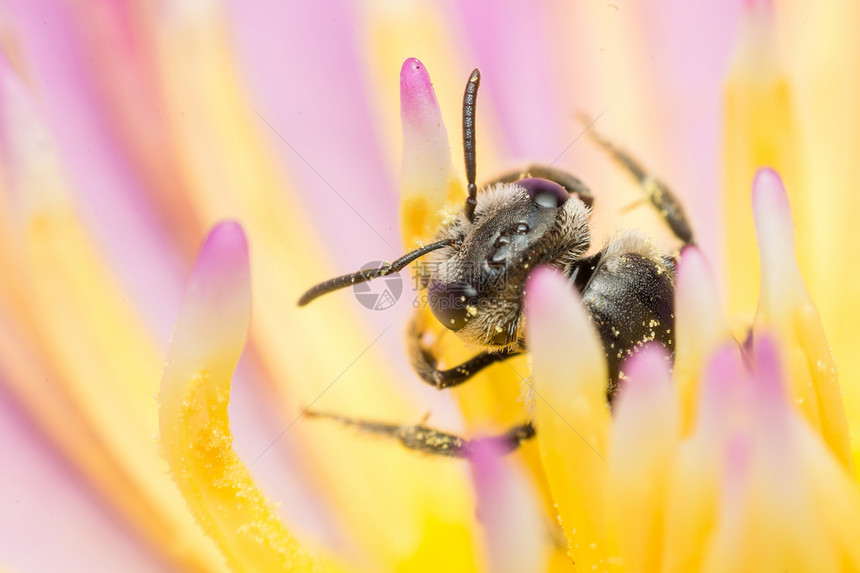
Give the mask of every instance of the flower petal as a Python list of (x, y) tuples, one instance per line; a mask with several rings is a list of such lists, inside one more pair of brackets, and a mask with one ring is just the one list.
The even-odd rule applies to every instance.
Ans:
[[(725, 453), (723, 496), (717, 527), (705, 563), (704, 571), (780, 571), (788, 569), (803, 572), (841, 570), (848, 555), (838, 548), (830, 531), (834, 527), (843, 527), (842, 523), (823, 522), (810, 491), (806, 454), (800, 447), (799, 438), (810, 431), (790, 403), (775, 340), (763, 334), (757, 339), (752, 362), (753, 373), (747, 378), (750, 391), (745, 398), (750, 415), (745, 426), (728, 443)], [(843, 469), (837, 469), (827, 481), (848, 479)], [(819, 451), (824, 444), (815, 438)], [(843, 502), (857, 502), (849, 496)]]
[(604, 538), (606, 514), (606, 483), (608, 468), (606, 460), (610, 427), (610, 415), (606, 397), (608, 376), (603, 349), (593, 324), (569, 282), (555, 272), (542, 268), (533, 273), (526, 286), (527, 331), (534, 363), (535, 418), (538, 431), (537, 436), (545, 471), (572, 557), (579, 568), (588, 571), (592, 566), (601, 567), (605, 562), (609, 548), (595, 541)]
[[(442, 101), (441, 112), (445, 125), (455, 128), (452, 143), (457, 172), (462, 174), (462, 145), (460, 135), (462, 94), (471, 69), (480, 64), (467, 55), (464, 61), (463, 54), (468, 51), (464, 37), (456, 31), (456, 24), (452, 22), (450, 7), (440, 3), (408, 2), (393, 4), (387, 0), (362, 3), (362, 44), (372, 85), (381, 87), (374, 96), (379, 127), (383, 132), (383, 140), (390, 143), (391, 164), (395, 163), (400, 154), (397, 125), (392, 122), (391, 110), (397, 108), (396, 92), (386, 88), (391, 85), (391, 75), (406, 59), (414, 56), (419, 57), (426, 67), (433, 70), (433, 84)], [(477, 130), (478, 152), (478, 180), (487, 180), (499, 168), (488, 168), (499, 155), (497, 137), (487, 136), (494, 132), (495, 125), (490, 119), (491, 98), (479, 96)], [(457, 202), (464, 200), (465, 190)]]
[[(0, 528), (3, 532), (3, 541), (0, 545), (0, 571), (124, 571), (155, 572), (175, 569), (160, 554), (151, 550), (127, 516), (104, 502), (103, 492), (56, 450), (61, 446), (46, 438), (43, 425), (32, 420), (7, 388), (0, 388), (0, 448), (5, 464), (0, 476), (3, 510), (0, 514)], [(19, 351), (3, 344), (4, 352)], [(73, 432), (77, 429), (66, 426), (64, 430)]]
[(741, 401), (746, 374), (740, 351), (736, 343), (727, 343), (708, 360), (697, 404), (696, 423), (692, 433), (679, 450), (673, 474), (667, 486), (672, 493), (668, 499), (666, 508), (665, 545), (664, 553), (665, 557), (664, 571), (681, 573), (700, 570), (704, 557), (702, 548), (707, 546), (716, 526), (722, 460), (715, 453), (724, 450), (731, 434), (742, 422), (745, 410)]
[[(243, 222), (252, 245), (254, 314), (251, 340), (282, 413), (281, 428), (291, 428), (258, 445), (258, 455), (288, 452), (298, 462), (291, 467), (320, 495), (320, 508), (337, 510), (326, 515), (329, 523), (349, 533), (342, 544), (382, 569), (391, 563), (422, 562), (428, 568), (444, 570), (473, 558), (469, 526), (474, 520), (469, 509), (469, 481), (460, 467), (431, 462), (386, 441), (380, 442), (325, 423), (300, 420), (302, 409), (312, 403), (317, 409), (363, 417), (411, 423), (422, 415), (402, 381), (408, 376), (400, 338), (389, 314), (364, 312), (348, 293), (336, 293), (306, 309), (295, 306), (300, 294), (314, 282), (339, 273), (326, 264), (318, 233), (309, 225), (297, 196), (301, 186), (285, 184), (260, 131), (278, 145), (284, 145), (259, 118), (241, 88), (241, 75), (235, 66), (218, 2), (194, 2), (195, 13), (179, 14), (164, 27), (162, 65), (171, 123), (176, 126), (177, 150), (188, 179), (188, 188), (203, 219), (236, 218)], [(390, 213), (384, 228), (374, 221), (386, 213), (380, 188), (347, 198), (354, 206), (372, 205), (370, 223), (382, 230), (388, 228), (396, 214)], [(337, 219), (327, 221), (327, 232), (333, 229), (349, 233), (363, 223), (352, 214), (348, 225)], [(319, 141), (315, 156), (302, 155), (313, 165), (321, 165), (332, 145)], [(331, 16), (320, 3), (306, 5), (314, 19), (327, 20)], [(353, 152), (363, 145), (367, 132), (349, 123), (348, 131), (358, 136)], [(318, 85), (325, 85), (333, 70), (342, 71), (336, 58)], [(319, 97), (317, 91), (291, 89), (295, 92)], [(327, 95), (349, 96), (339, 87)], [(330, 181), (342, 193), (352, 188)], [(349, 240), (354, 260), (359, 244)], [(286, 137), (278, 122), (271, 125)]]
[(675, 336), (676, 358), (674, 368), (674, 377), (680, 397), (684, 432), (688, 433), (695, 424), (700, 382), (703, 375), (707, 361), (714, 349), (720, 347), (732, 338), (723, 316), (712, 273), (700, 250), (690, 245), (683, 250), (676, 272), (675, 317)]
[[(791, 181), (787, 179), (797, 232), (797, 257), (811, 294), (818, 308), (838, 366), (849, 420), (860, 420), (860, 373), (860, 331), (857, 327), (857, 318), (860, 314), (860, 267), (845, 262), (860, 260), (860, 241), (848, 239), (856, 236), (857, 214), (860, 210), (860, 195), (855, 190), (860, 177), (860, 162), (856, 161), (860, 128), (860, 109), (853, 103), (860, 100), (860, 52), (860, 42), (855, 23), (860, 21), (860, 3), (827, 2), (814, 4), (793, 2), (777, 2), (781, 44), (786, 54), (785, 63), (796, 82), (798, 101), (802, 101), (803, 152), (808, 175), (806, 187), (794, 189)], [(860, 467), (860, 428), (852, 425), (855, 468)]]
[[(288, 198), (289, 219), (303, 219), (305, 229), (311, 221), (324, 231), (311, 240), (327, 258), (351, 269), (356, 261), (367, 262), (369, 252), (397, 246), (397, 163), (388, 155), (388, 145), (399, 141), (395, 74), (404, 57), (399, 56), (378, 83), (367, 80), (366, 44), (361, 32), (359, 6), (343, 0), (301, 3), (271, 3), (196, 1), (193, 10), (185, 10), (185, 0), (169, 0), (167, 13), (175, 12), (162, 31), (164, 83), (169, 94), (170, 124), (181, 128), (181, 146), (194, 145), (182, 151), (185, 161), (202, 160), (202, 169), (208, 168), (206, 157), (220, 152), (234, 164), (217, 171), (201, 190), (204, 194), (236, 185), (242, 194), (257, 186), (275, 185), (258, 193)], [(377, 85), (385, 85), (393, 100), (383, 113), (374, 115)], [(380, 128), (381, 120), (389, 120), (391, 136)], [(207, 178), (207, 174), (193, 172), (193, 179)], [(247, 223), (247, 231), (253, 234), (255, 226)], [(187, 156), (195, 150), (204, 157)], [(233, 170), (240, 176), (233, 184)]]
[(795, 257), (794, 230), (787, 196), (779, 176), (772, 170), (764, 169), (759, 172), (754, 183), (753, 200), (762, 271), (761, 297), (755, 323), (755, 329), (766, 329), (775, 333), (783, 350), (784, 367), (791, 382), (791, 395), (812, 425), (819, 429), (834, 453), (849, 470), (852, 466), (849, 431), (838, 380), (838, 374), (816, 308), (808, 293)]
[(539, 158), (547, 162), (557, 157), (570, 142), (571, 135), (564, 129), (549, 129), (550, 126), (565, 125), (564, 119), (569, 112), (560, 75), (553, 66), (561, 55), (553, 49), (554, 35), (567, 32), (559, 23), (571, 23), (559, 15), (557, 20), (550, 22), (560, 26), (555, 30), (542, 28), (542, 20), (553, 7), (517, 3), (501, 4), (485, 0), (458, 2), (452, 5), (464, 29), (469, 31), (462, 38), (468, 44), (476, 65), (482, 69), (487, 87), (484, 100), (485, 109), (497, 109), (494, 129), (498, 131), (505, 146), (504, 155), (518, 162)]
[(622, 565), (625, 570), (638, 571), (658, 570), (663, 558), (664, 544), (663, 509), (670, 491), (667, 486), (680, 440), (680, 419), (677, 399), (670, 380), (670, 357), (663, 346), (652, 344), (629, 359), (623, 368), (628, 379), (615, 402), (611, 451), (609, 456), (608, 509), (611, 526), (610, 537), (614, 537), (619, 555), (623, 555)]
[(536, 573), (546, 571), (549, 550), (545, 519), (538, 493), (528, 479), (522, 468), (513, 463), (517, 458), (507, 456), (490, 440), (477, 443), (471, 460), (472, 472), (476, 495), (476, 513), (484, 529), (487, 569), (495, 573)]
[(429, 75), (425, 67), (418, 59), (410, 58), (403, 63), (400, 76), (401, 113), (403, 133), (403, 147), (401, 197), (401, 230), (406, 247), (412, 249), (415, 240), (430, 238), (442, 223), (442, 212), (446, 205), (464, 201), (465, 195), (462, 185), (452, 167), (450, 146), (447, 132)]
[[(163, 222), (153, 209), (154, 189), (146, 185), (155, 179), (163, 181), (173, 174), (173, 158), (166, 142), (157, 140), (164, 108), (155, 96), (160, 89), (152, 77), (138, 78), (145, 87), (139, 90), (129, 87), (139, 105), (132, 110), (113, 108), (121, 84), (132, 74), (149, 75), (142, 70), (149, 65), (128, 52), (138, 40), (145, 44), (147, 39), (133, 37), (143, 29), (148, 16), (144, 7), (92, 5), (87, 8), (87, 18), (71, 6), (38, 0), (33, 2), (9, 2), (3, 18), (14, 23), (13, 38), (21, 54), (22, 74), (38, 98), (38, 106), (53, 137), (37, 148), (49, 155), (55, 150), (62, 159), (65, 178), (70, 184), (66, 192), (77, 200), (78, 218), (85, 224), (90, 236), (126, 297), (143, 309), (140, 320), (158, 332), (167, 332), (172, 322), (173, 304), (177, 304), (181, 290), (181, 269), (174, 246), (165, 240)], [(121, 49), (115, 45), (94, 47), (87, 44), (104, 38), (106, 25), (102, 18), (113, 9), (119, 12), (140, 10), (131, 18), (141, 22), (139, 29), (129, 25), (126, 42)], [(128, 153), (127, 138), (152, 144), (161, 156), (152, 162), (153, 179), (142, 178)], [(164, 184), (172, 202), (177, 202), (179, 184), (174, 180)], [(114, 56), (120, 61), (121, 70), (107, 71)], [(188, 212), (177, 217), (190, 228)]]
[(181, 498), (165, 474), (166, 467), (152, 439), (157, 429), (155, 394), (161, 358), (138, 316), (132, 312), (72, 205), (67, 182), (55, 153), (54, 139), (37, 112), (33, 97), (7, 66), (0, 67), (3, 108), (3, 170), (10, 175), (2, 187), (0, 214), (6, 223), (0, 230), (0, 267), (16, 270), (8, 274), (0, 291), (0, 335), (7, 350), (0, 362), (5, 382), (73, 462), (124, 515), (157, 550), (181, 567), (217, 570), (223, 566), (214, 545), (195, 528)]
[(247, 246), (243, 232), (237, 223), (223, 223), (213, 229), (202, 248), (188, 285), (169, 351), (159, 394), (161, 408), (159, 420), (161, 440), (173, 476), (198, 522), (220, 547), (231, 568), (238, 571), (284, 570), (317, 571), (321, 567), (299, 545), (276, 516), (271, 504), (253, 482), (247, 468), (233, 451), (227, 410), (232, 375), (245, 344), (251, 309), (251, 298)]
[(769, 165), (777, 169), (799, 191), (803, 167), (798, 148), (801, 140), (798, 136), (794, 88), (782, 65), (775, 40), (774, 8), (771, 2), (747, 2), (738, 48), (726, 88), (726, 172), (724, 206), (728, 230), (725, 234), (724, 266), (729, 272), (727, 304), (729, 316), (738, 316), (743, 323), (748, 323), (753, 314), (760, 272), (755, 253), (750, 247), (754, 242), (753, 217), (748, 197), (749, 183), (760, 166)]

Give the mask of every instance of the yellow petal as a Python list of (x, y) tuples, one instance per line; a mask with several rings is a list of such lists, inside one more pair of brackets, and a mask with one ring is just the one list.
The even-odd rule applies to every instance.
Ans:
[[(780, 24), (780, 39), (786, 64), (797, 88), (798, 100), (802, 102), (802, 151), (808, 175), (806, 188), (789, 189), (796, 224), (798, 259), (812, 297), (820, 311), (823, 325), (833, 349), (844, 391), (846, 411), (850, 420), (860, 419), (860, 357), (856, 350), (860, 345), (860, 330), (856, 325), (860, 310), (860, 298), (857, 287), (860, 283), (860, 270), (857, 265), (844, 263), (860, 259), (860, 241), (849, 239), (854, 236), (860, 207), (860, 195), (855, 190), (860, 177), (860, 162), (856, 160), (860, 130), (860, 110), (855, 104), (860, 98), (860, 44), (855, 22), (860, 21), (860, 3), (831, 0), (812, 4), (801, 0), (781, 1), (776, 14)], [(854, 468), (860, 467), (860, 427), (854, 424)]]
[(726, 123), (725, 148), (726, 172), (724, 204), (726, 227), (725, 233), (724, 268), (728, 269), (727, 307), (729, 315), (739, 321), (738, 330), (745, 329), (753, 315), (759, 283), (759, 265), (752, 246), (755, 242), (752, 212), (749, 199), (749, 186), (758, 167), (769, 165), (779, 171), (792, 188), (800, 192), (802, 181), (802, 165), (798, 150), (799, 141), (793, 88), (782, 66), (774, 38), (772, 6), (766, 2), (747, 3), (738, 48), (726, 88)]
[(608, 376), (602, 346), (592, 323), (569, 281), (547, 269), (539, 269), (534, 272), (526, 286), (527, 330), (533, 355), (534, 372), (535, 416), (540, 453), (561, 523), (568, 540), (570, 553), (579, 570), (588, 571), (594, 566), (603, 569), (610, 549), (605, 545), (607, 458), (610, 424), (610, 415), (606, 397)]
[(847, 420), (845, 415), (837, 371), (814, 304), (807, 291), (794, 254), (794, 231), (786, 193), (779, 176), (771, 170), (761, 170), (756, 178), (753, 194), (756, 229), (758, 237), (762, 271), (761, 297), (755, 323), (755, 329), (766, 329), (775, 333), (783, 350), (784, 366), (791, 384), (791, 395), (808, 420), (818, 429), (837, 457), (849, 471), (853, 471)]
[(179, 567), (204, 571), (221, 570), (224, 564), (211, 542), (196, 530), (182, 500), (165, 474), (165, 465), (152, 438), (157, 429), (155, 395), (161, 359), (141, 320), (133, 313), (81, 223), (71, 203), (65, 179), (54, 151), (53, 138), (37, 115), (23, 84), (5, 70), (0, 74), (5, 108), (14, 117), (7, 150), (11, 163), (2, 167), (9, 176), (0, 205), (3, 220), (0, 260), (4, 268), (17, 270), (8, 274), (0, 291), (3, 320), (0, 337), (8, 342), (3, 365), (11, 388), (72, 460), (151, 545)]
[(160, 388), (160, 436), (172, 475), (195, 517), (206, 533), (214, 539), (234, 571), (266, 571), (270, 570), (321, 571), (321, 566), (304, 551), (277, 517), (270, 503), (254, 483), (246, 467), (234, 452), (227, 411), (232, 375), (244, 346), (251, 312), (251, 293), (246, 242), (241, 228), (236, 223), (224, 223), (213, 229), (201, 251), (189, 282), (174, 332)]
[(663, 558), (664, 509), (669, 491), (667, 486), (680, 440), (680, 419), (677, 400), (670, 378), (670, 357), (662, 346), (656, 345), (641, 351), (625, 363), (624, 369), (627, 381), (615, 403), (612, 433), (612, 445), (609, 457), (610, 468), (607, 489), (610, 493), (607, 498), (610, 527), (609, 535), (617, 545), (617, 555), (624, 557), (619, 563), (628, 571), (656, 571)]
[(733, 339), (723, 316), (713, 276), (701, 252), (696, 247), (688, 247), (683, 250), (676, 273), (675, 339), (676, 355), (674, 370), (675, 383), (678, 388), (684, 432), (689, 433), (696, 421), (695, 416), (697, 409), (700, 380), (706, 363), (714, 349)]
[(196, 12), (178, 15), (166, 25), (162, 38), (164, 82), (171, 122), (176, 128), (176, 149), (194, 205), (203, 221), (232, 216), (244, 222), (253, 248), (252, 255), (254, 312), (251, 339), (283, 412), (282, 428), (290, 427), (287, 435), (272, 436), (273, 448), (264, 455), (273, 455), (285, 442), (301, 454), (300, 478), (315, 484), (338, 514), (332, 526), (347, 531), (354, 546), (347, 549), (382, 568), (398, 563), (406, 570), (444, 570), (473, 561), (471, 495), (462, 467), (419, 457), (393, 444), (350, 433), (335, 425), (299, 420), (303, 408), (313, 403), (315, 408), (367, 418), (415, 424), (423, 413), (404, 389), (404, 379), (391, 373), (391, 361), (378, 351), (403, 352), (397, 327), (370, 332), (366, 321), (359, 320), (356, 302), (348, 293), (336, 293), (306, 309), (295, 307), (300, 294), (315, 281), (342, 273), (325, 264), (316, 233), (302, 216), (297, 188), (286, 185), (263, 137), (270, 128), (255, 114), (241, 87), (217, 2), (195, 3)]
[(678, 450), (673, 474), (667, 486), (671, 492), (666, 505), (665, 546), (665, 558), (664, 571), (681, 573), (700, 570), (705, 556), (702, 548), (707, 547), (716, 526), (722, 459), (714, 453), (723, 451), (729, 437), (742, 421), (738, 419), (738, 396), (745, 374), (745, 369), (738, 346), (729, 342), (709, 359), (707, 371), (702, 373), (701, 391), (695, 405), (697, 422), (692, 433)]

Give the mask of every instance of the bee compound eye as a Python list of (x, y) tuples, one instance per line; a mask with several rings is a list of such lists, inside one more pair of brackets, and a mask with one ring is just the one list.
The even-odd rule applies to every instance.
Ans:
[(538, 178), (527, 178), (517, 182), (517, 184), (525, 189), (531, 198), (539, 207), (546, 208), (557, 208), (564, 204), (570, 196), (564, 187), (550, 180)]
[(432, 279), (428, 286), (428, 303), (434, 316), (447, 328), (454, 331), (461, 330), (471, 318), (477, 314), (477, 292), (474, 287), (466, 283), (446, 283)]

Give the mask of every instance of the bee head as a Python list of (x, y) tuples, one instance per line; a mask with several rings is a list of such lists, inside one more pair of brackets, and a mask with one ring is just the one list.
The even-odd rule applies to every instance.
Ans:
[(461, 236), (462, 240), (432, 256), (427, 287), (428, 303), (434, 315), (444, 325), (467, 339), (485, 346), (502, 347), (514, 345), (521, 335), (523, 290), (527, 276), (534, 268), (542, 264), (550, 264), (561, 268), (582, 256), (589, 246), (589, 210), (582, 201), (570, 195), (560, 184), (544, 179), (530, 178), (511, 183), (500, 183), (485, 189), (480, 195), (471, 221), (464, 215), (444, 232), (450, 236)]

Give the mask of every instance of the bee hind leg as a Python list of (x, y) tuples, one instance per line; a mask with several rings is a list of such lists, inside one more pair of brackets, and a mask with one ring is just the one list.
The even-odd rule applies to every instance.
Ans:
[(330, 419), (364, 432), (396, 439), (408, 449), (438, 456), (457, 458), (469, 458), (477, 444), (493, 443), (500, 451), (507, 453), (515, 451), (523, 442), (535, 436), (535, 425), (530, 422), (516, 426), (501, 435), (478, 438), (471, 440), (419, 424), (415, 425), (403, 425), (357, 419), (335, 414), (307, 410), (305, 416)]
[(592, 128), (588, 130), (591, 139), (611, 155), (613, 159), (634, 177), (638, 182), (648, 200), (657, 210), (675, 236), (686, 244), (691, 244), (695, 243), (691, 224), (685, 212), (681, 203), (669, 187), (650, 173), (642, 164), (626, 151), (605, 138)]

